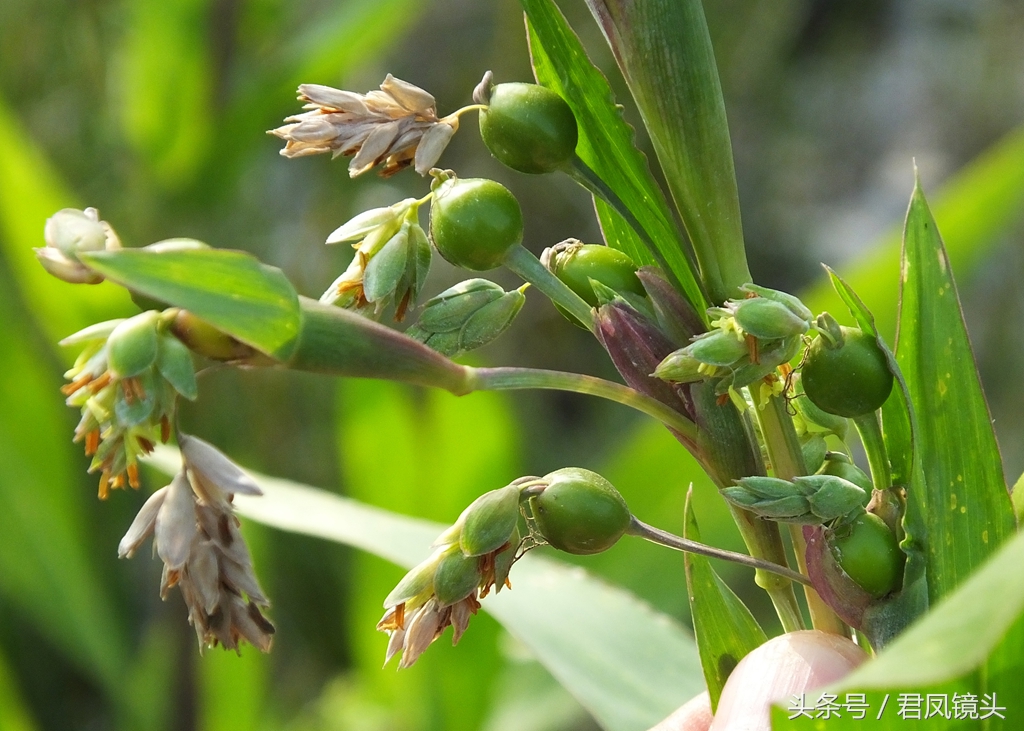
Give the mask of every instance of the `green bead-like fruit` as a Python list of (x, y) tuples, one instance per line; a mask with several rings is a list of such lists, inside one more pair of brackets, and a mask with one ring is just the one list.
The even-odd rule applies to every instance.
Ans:
[(846, 574), (863, 589), (876, 598), (883, 597), (900, 586), (905, 558), (894, 535), (879, 517), (867, 512), (849, 526), (840, 530), (831, 542), (830, 547), (836, 561)]
[(590, 244), (567, 247), (552, 257), (551, 266), (552, 273), (590, 305), (596, 307), (599, 301), (589, 280), (593, 280), (617, 292), (629, 292), (642, 297), (646, 296), (646, 291), (636, 274), (637, 267), (630, 257), (621, 251), (602, 245)]
[(840, 347), (829, 348), (824, 337), (817, 337), (809, 347), (802, 369), (802, 382), (805, 393), (812, 403), (827, 413), (852, 418), (870, 413), (881, 407), (892, 391), (893, 378), (884, 354), (875, 341), (874, 337), (858, 329), (842, 327), (843, 343)]
[(497, 182), (485, 179), (463, 179), (453, 178), (437, 186), (430, 211), (430, 237), (438, 252), (448, 261), (457, 266), (474, 271), (482, 271), (499, 267), (512, 249), (520, 244), (523, 234), (523, 220), (520, 206), (511, 192)]
[(542, 86), (525, 83), (506, 83), (494, 86), (491, 90), (488, 105), (479, 115), (481, 136), (493, 156), (507, 166), (520, 172), (532, 174), (547, 173), (566, 168), (572, 160), (578, 139), (578, 128), (574, 114), (566, 102), (555, 92)]
[(546, 475), (547, 488), (531, 501), (534, 517), (545, 540), (556, 549), (579, 555), (599, 553), (611, 547), (625, 532), (630, 523), (631, 514), (622, 496), (608, 481), (596, 473), (581, 468), (565, 468)]

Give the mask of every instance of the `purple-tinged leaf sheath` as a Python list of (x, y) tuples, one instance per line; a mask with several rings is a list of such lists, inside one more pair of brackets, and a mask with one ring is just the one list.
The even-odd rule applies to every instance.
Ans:
[(662, 331), (672, 340), (677, 348), (686, 346), (692, 338), (707, 330), (700, 315), (686, 299), (682, 296), (657, 267), (646, 266), (640, 268), (636, 273), (649, 296)]
[[(638, 391), (654, 398), (693, 419), (693, 413), (686, 386), (675, 386), (652, 376), (659, 363), (676, 348), (672, 341), (656, 326), (629, 306), (619, 303), (612, 303), (599, 308), (595, 319), (597, 336), (628, 385)], [(688, 447), (693, 445), (681, 439)]]
[(803, 532), (807, 545), (806, 555), (807, 573), (815, 589), (824, 602), (830, 606), (842, 620), (855, 629), (864, 629), (865, 610), (873, 603), (873, 597), (844, 573), (835, 560), (827, 544), (824, 529), (820, 526), (804, 526)]

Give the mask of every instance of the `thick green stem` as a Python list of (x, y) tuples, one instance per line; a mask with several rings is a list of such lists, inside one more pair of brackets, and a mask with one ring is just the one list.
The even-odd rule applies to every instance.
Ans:
[(696, 441), (697, 428), (690, 419), (659, 401), (621, 384), (582, 374), (523, 368), (474, 368), (457, 364), (415, 340), (354, 313), (300, 297), (303, 316), (301, 330), (295, 352), (285, 364), (290, 368), (344, 377), (358, 377), (397, 381), (444, 389), (458, 395), (484, 390), (551, 389), (598, 396), (630, 407), (649, 415), (691, 440)]
[(759, 423), (774, 475), (781, 479), (790, 480), (794, 477), (806, 474), (802, 451), (792, 420), (787, 413), (785, 399), (773, 395), (764, 406), (754, 410)]
[(713, 547), (681, 537), (641, 522), (633, 515), (627, 533), (637, 536), (656, 544), (677, 550), (729, 561), (770, 573), (804, 584), (809, 584), (809, 580), (806, 576), (796, 572), (788, 567), (751, 557), (747, 555)]
[(470, 390), (490, 390), (551, 389), (593, 395), (623, 404), (653, 417), (672, 429), (691, 439), (696, 439), (696, 426), (688, 418), (657, 400), (636, 391), (624, 385), (587, 375), (555, 371), (524, 368), (500, 367), (470, 369)]
[[(755, 409), (768, 454), (775, 476), (787, 480), (807, 473), (799, 441), (792, 420), (787, 411), (785, 399), (777, 396), (772, 396), (763, 408)], [(813, 628), (848, 637), (848, 628), (810, 585), (804, 585), (804, 591)], [(800, 526), (790, 526), (789, 530), (794, 552), (800, 571), (806, 574), (806, 546)]]
[(852, 419), (857, 430), (867, 455), (872, 481), (876, 489), (883, 490), (889, 489), (892, 485), (891, 471), (877, 412), (872, 412)]
[[(765, 474), (758, 445), (748, 421), (730, 401), (720, 402), (712, 383), (698, 383), (691, 386), (690, 393), (698, 427), (698, 436), (694, 453), (719, 489), (732, 486), (734, 481), (747, 476)], [(730, 510), (750, 555), (780, 565), (789, 565), (778, 524), (763, 520), (730, 504)], [(755, 576), (756, 583), (768, 593), (786, 631), (801, 629), (803, 625), (792, 582), (773, 574), (758, 571)]]
[[(787, 566), (788, 562), (780, 531), (777, 523), (765, 521), (730, 504), (729, 508), (738, 527), (745, 544), (753, 557), (778, 565)], [(759, 570), (755, 574), (755, 583), (767, 592), (776, 610), (784, 631), (789, 632), (805, 629), (804, 622), (791, 581), (778, 575)]]
[(592, 309), (587, 303), (543, 266), (537, 258), (522, 245), (518, 245), (511, 250), (504, 261), (506, 267), (541, 291), (553, 301), (570, 313), (586, 327), (593, 332), (595, 326)]

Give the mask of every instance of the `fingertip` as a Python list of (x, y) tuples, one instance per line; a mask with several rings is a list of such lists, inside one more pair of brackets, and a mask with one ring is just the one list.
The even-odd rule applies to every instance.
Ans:
[(682, 706), (670, 716), (649, 731), (708, 731), (713, 719), (708, 692), (705, 691)]
[(770, 731), (770, 707), (772, 703), (836, 682), (868, 658), (863, 650), (847, 639), (817, 631), (802, 631), (784, 634), (773, 639), (751, 652), (738, 664), (725, 685), (711, 731)]

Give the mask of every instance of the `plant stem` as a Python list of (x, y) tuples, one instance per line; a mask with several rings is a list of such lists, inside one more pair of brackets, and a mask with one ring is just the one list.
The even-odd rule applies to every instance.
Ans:
[[(778, 396), (771, 396), (763, 408), (755, 409), (768, 454), (775, 476), (788, 481), (807, 472), (799, 442), (792, 420), (787, 411), (785, 399)], [(804, 585), (804, 591), (813, 628), (848, 637), (848, 628), (810, 585)], [(798, 566), (803, 573), (807, 573), (806, 560), (806, 546), (800, 526), (790, 526), (789, 531)]]
[(586, 327), (592, 331), (595, 327), (592, 309), (587, 303), (543, 266), (537, 257), (520, 244), (511, 250), (504, 261), (506, 267), (541, 291), (557, 304), (570, 313)]
[(513, 367), (472, 368), (469, 375), (471, 390), (498, 391), (503, 390), (538, 389), (560, 390), (592, 395), (611, 400), (645, 413), (686, 437), (695, 440), (697, 431), (695, 424), (683, 415), (657, 400), (621, 384), (591, 376), (567, 372)]
[(632, 516), (630, 525), (627, 529), (628, 534), (637, 536), (656, 544), (677, 550), (729, 561), (760, 570), (769, 572), (803, 584), (809, 584), (809, 578), (787, 567), (739, 553), (713, 547), (681, 537), (649, 525)]
[[(778, 524), (763, 520), (730, 504), (729, 508), (734, 520), (749, 551), (752, 556), (776, 565), (787, 565), (788, 561)], [(784, 630), (790, 632), (806, 629), (791, 581), (778, 575), (759, 570), (755, 573), (755, 583), (768, 593)]]
[(786, 411), (785, 400), (778, 396), (771, 396), (763, 408), (754, 409), (760, 427), (774, 475), (781, 479), (790, 480), (794, 477), (807, 474), (798, 437), (791, 419)]
[(868, 460), (872, 481), (876, 489), (883, 490), (889, 489), (892, 484), (891, 471), (883, 438), (877, 412), (871, 412), (858, 417), (854, 417), (853, 421), (865, 450)]

